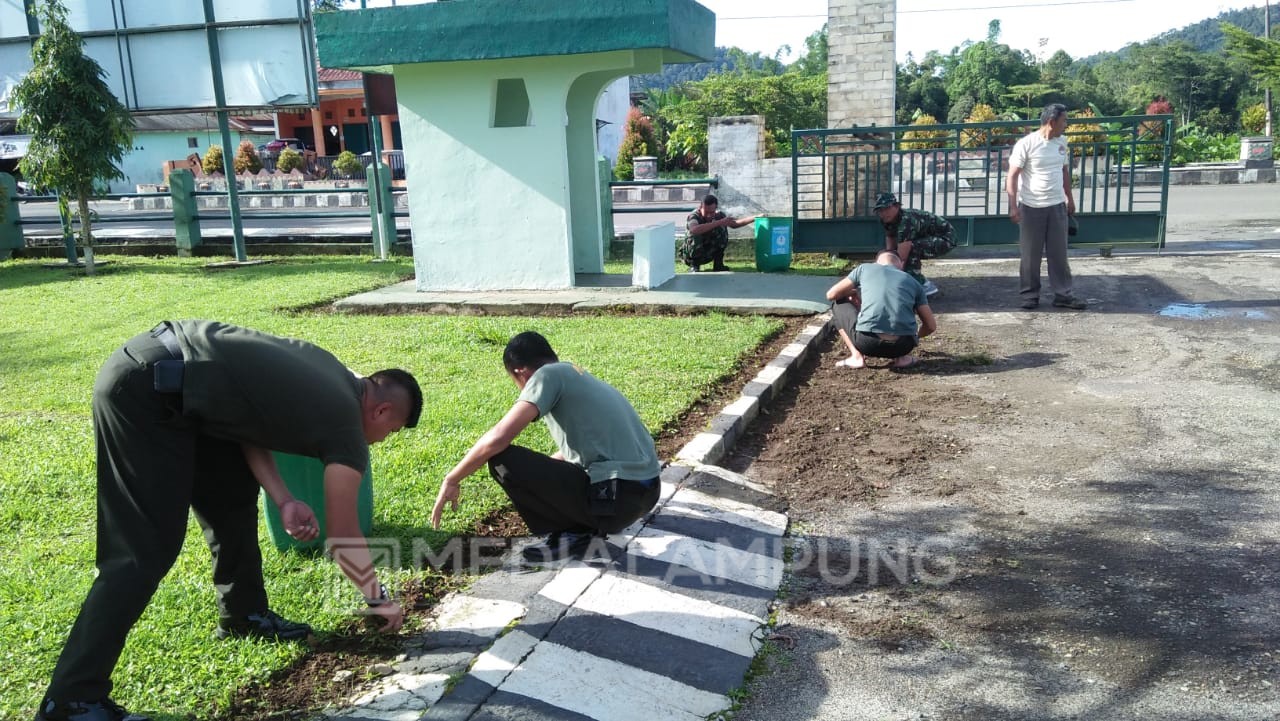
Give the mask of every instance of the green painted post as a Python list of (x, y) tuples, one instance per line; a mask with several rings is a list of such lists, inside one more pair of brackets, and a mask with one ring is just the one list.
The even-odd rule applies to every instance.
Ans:
[(194, 174), (188, 169), (174, 169), (169, 176), (169, 185), (175, 224), (175, 233), (177, 253), (180, 257), (192, 257), (195, 248), (201, 244), (202, 240), (198, 211), (197, 199), (194, 195), (195, 189)]
[(391, 173), (388, 164), (376, 162), (367, 166), (366, 171), (373, 242), (375, 254), (378, 258), (386, 259), (396, 238), (396, 229), (394, 213), (394, 198), (391, 191)]
[(16, 183), (12, 175), (0, 173), (0, 261), (11, 257), (14, 250), (22, 249), (24, 242), (20, 222), (20, 212), (18, 203), (14, 202), (16, 195)]
[(600, 235), (604, 248), (604, 256), (607, 261), (611, 257), (613, 240), (615, 236), (615, 230), (613, 221), (612, 190), (609, 183), (612, 178), (612, 169), (607, 156), (597, 156), (597, 184), (600, 194)]
[(57, 203), (66, 259), (69, 266), (75, 266), (79, 264), (78, 250), (72, 225), (72, 218), (67, 195), (59, 193), (57, 197)]

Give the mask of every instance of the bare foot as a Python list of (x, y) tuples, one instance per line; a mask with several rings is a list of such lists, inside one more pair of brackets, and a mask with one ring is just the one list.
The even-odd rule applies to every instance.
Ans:
[(865, 361), (861, 359), (857, 359), (852, 357), (836, 362), (837, 367), (856, 369), (865, 368)]
[(912, 355), (905, 355), (894, 360), (893, 367), (901, 369), (908, 368), (916, 364), (918, 360)]

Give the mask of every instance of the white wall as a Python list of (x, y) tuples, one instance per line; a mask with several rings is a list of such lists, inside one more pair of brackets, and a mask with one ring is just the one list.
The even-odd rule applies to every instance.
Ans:
[[(602, 89), (615, 79), (661, 65), (657, 51), (622, 51), (584, 55), (401, 65), (394, 67), (404, 143), (417, 290), (555, 289), (573, 287), (576, 263), (589, 273), (602, 264), (593, 115)], [(523, 79), (531, 107), (531, 125), (520, 127), (492, 127), (497, 79)]]
[(630, 77), (623, 77), (617, 79), (606, 88), (597, 103), (595, 118), (610, 122), (597, 131), (598, 153), (609, 159), (611, 169), (616, 164), (618, 152), (624, 135), (625, 124), (630, 105)]
[(766, 136), (763, 116), (731, 116), (708, 119), (708, 174), (721, 178), (719, 188), (713, 191), (719, 200), (721, 209), (731, 216), (750, 215), (791, 216), (792, 212), (792, 173), (790, 156), (778, 158), (765, 158)]

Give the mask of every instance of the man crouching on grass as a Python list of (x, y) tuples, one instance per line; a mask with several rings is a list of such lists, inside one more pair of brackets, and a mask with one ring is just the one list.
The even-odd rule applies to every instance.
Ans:
[(839, 367), (864, 368), (866, 356), (894, 359), (894, 368), (905, 368), (915, 364), (916, 358), (910, 354), (922, 338), (936, 331), (936, 321), (929, 306), (924, 288), (920, 283), (902, 270), (902, 261), (894, 251), (886, 250), (879, 253), (874, 264), (860, 264), (848, 276), (831, 287), (825, 295), (833, 304), (833, 318), (841, 338), (851, 353), (851, 357), (837, 362)]
[[(652, 437), (631, 404), (619, 391), (574, 364), (560, 361), (545, 337), (530, 330), (512, 338), (503, 352), (504, 368), (522, 393), (503, 418), (482, 436), (442, 481), (432, 514), (432, 527), (438, 528), (446, 504), (457, 510), (461, 481), (486, 465), (533, 534), (548, 534), (545, 542), (523, 549), (524, 560), (535, 563), (585, 557), (594, 540), (627, 527), (653, 508), (658, 498), (660, 466)], [(542, 418), (559, 451), (550, 456), (513, 444), (517, 436), (536, 419)]]

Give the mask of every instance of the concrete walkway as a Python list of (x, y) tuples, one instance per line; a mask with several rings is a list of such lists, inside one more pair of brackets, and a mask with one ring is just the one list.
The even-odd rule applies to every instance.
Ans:
[(516, 290), (457, 292), (417, 292), (412, 280), (336, 301), (335, 306), (340, 311), (389, 313), (422, 312), (480, 315), (520, 315), (600, 311), (623, 311), (657, 313), (705, 312), (711, 311), (736, 314), (813, 315), (828, 310), (825, 292), (837, 279), (833, 276), (814, 276), (785, 273), (760, 273), (709, 272), (679, 274), (657, 289), (646, 290), (631, 286), (631, 277), (627, 275), (579, 274), (579, 287), (562, 290)]
[(384, 676), (326, 715), (326, 721), (414, 721), (418, 719), (544, 721), (695, 721), (730, 707), (766, 632), (771, 605), (784, 576), (783, 540), (788, 520), (766, 488), (714, 464), (795, 374), (799, 366), (828, 330), (826, 315), (802, 331), (711, 423), (708, 430), (689, 442), (662, 474), (662, 492), (656, 509), (639, 522), (589, 549), (585, 559), (543, 569), (520, 568), (515, 548), (501, 570), (480, 578), (469, 594), (452, 596), (440, 604), (428, 631), (410, 640), (399, 662), (374, 670)]

